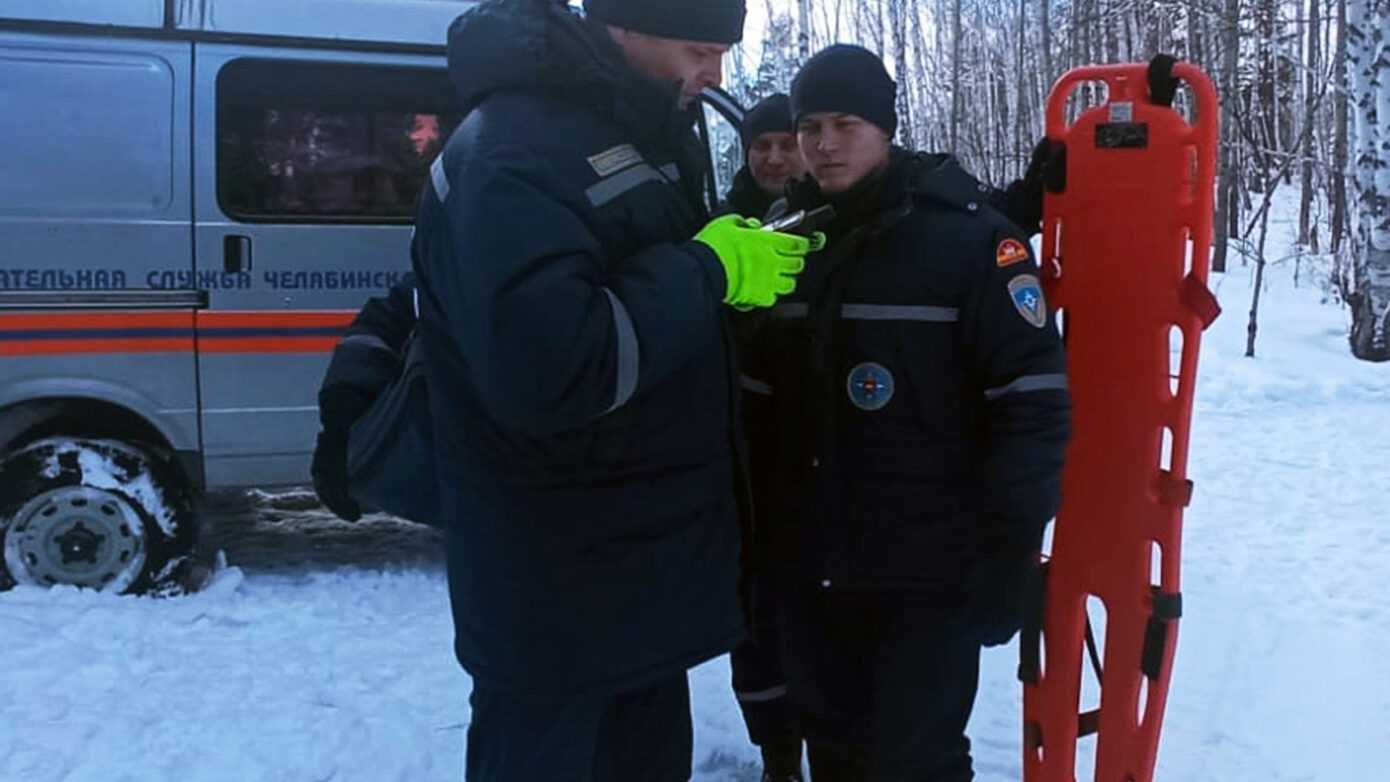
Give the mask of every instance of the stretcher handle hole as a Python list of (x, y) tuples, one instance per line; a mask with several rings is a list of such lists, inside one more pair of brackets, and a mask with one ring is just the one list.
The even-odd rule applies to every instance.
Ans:
[(1165, 471), (1171, 471), (1172, 441), (1172, 434), (1170, 428), (1166, 427), (1160, 427), (1159, 434), (1159, 446), (1158, 461), (1160, 470)]
[(1043, 740), (1043, 731), (1040, 723), (1036, 721), (1028, 721), (1025, 726), (1025, 743), (1028, 751), (1032, 753), (1035, 759), (1039, 764), (1045, 761), (1045, 752)]
[(1181, 389), (1181, 377), (1185, 340), (1184, 332), (1180, 325), (1173, 324), (1168, 331), (1168, 343), (1167, 347), (1168, 359), (1168, 384), (1169, 402), (1177, 399)]
[(1156, 540), (1150, 542), (1150, 571), (1149, 582), (1152, 588), (1161, 588), (1163, 583), (1163, 572), (1164, 556), (1162, 544)]
[[(1194, 244), (1192, 231), (1190, 226), (1184, 226), (1182, 230), (1184, 237), (1184, 264), (1183, 277), (1189, 276), (1192, 272), (1194, 260)], [(1195, 155), (1195, 148), (1192, 149)]]
[(1094, 643), (1081, 660), (1082, 670), (1081, 681), (1080, 704), (1082, 711), (1090, 711), (1099, 709), (1101, 704), (1102, 674), (1097, 668), (1097, 662), (1104, 664), (1108, 621), (1108, 612), (1103, 599), (1091, 593), (1085, 600), (1085, 618), (1094, 634)]
[(1140, 677), (1140, 689), (1136, 704), (1136, 716), (1134, 725), (1137, 728), (1144, 726), (1149, 694), (1149, 679), (1146, 677)]

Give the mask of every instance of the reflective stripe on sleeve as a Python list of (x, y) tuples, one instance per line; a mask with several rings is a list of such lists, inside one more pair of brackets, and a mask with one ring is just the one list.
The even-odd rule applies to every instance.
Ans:
[(656, 169), (647, 164), (640, 164), (626, 169), (619, 173), (601, 180), (587, 189), (586, 194), (592, 206), (598, 208), (616, 200), (632, 190), (649, 181), (663, 182), (665, 181)]
[(774, 394), (774, 388), (769, 384), (746, 375), (740, 374), (739, 379), (740, 387), (744, 390), (756, 394), (770, 396)]
[[(846, 303), (841, 306), (841, 318), (849, 320), (880, 321), (908, 321), (942, 323), (954, 323), (959, 321), (960, 315), (959, 309), (951, 307), (924, 305), (887, 305), (856, 303)], [(804, 302), (791, 302), (777, 305), (771, 310), (772, 317), (779, 319), (796, 319), (809, 317), (809, 305)]]
[(371, 350), (379, 350), (394, 353), (391, 349), (380, 337), (370, 334), (353, 334), (343, 338), (339, 344), (342, 346), (359, 346)]
[(991, 401), (1009, 395), (1041, 391), (1066, 391), (1069, 387), (1068, 380), (1066, 374), (1042, 374), (1023, 376), (1004, 386), (986, 390), (985, 395), (986, 399)]
[(615, 388), (615, 401), (606, 413), (612, 412), (627, 403), (635, 393), (639, 383), (640, 361), (639, 345), (633, 322), (626, 307), (612, 291), (605, 287), (603, 291), (607, 296), (612, 312), (617, 339), (617, 374)]
[(788, 692), (788, 687), (784, 684), (763, 690), (757, 691), (744, 691), (736, 692), (736, 698), (739, 702), (748, 703), (756, 703), (773, 701), (786, 696)]
[(771, 309), (771, 317), (778, 319), (797, 319), (806, 318), (809, 313), (809, 305), (804, 302), (792, 302), (790, 303), (778, 304)]
[(444, 169), (443, 158), (442, 154), (435, 159), (430, 168), (431, 179), (436, 195), (441, 203), (447, 200), (451, 187)]
[(846, 303), (842, 305), (841, 318), (855, 320), (886, 321), (892, 320), (949, 323), (959, 322), (960, 312), (957, 308), (937, 306), (887, 305)]

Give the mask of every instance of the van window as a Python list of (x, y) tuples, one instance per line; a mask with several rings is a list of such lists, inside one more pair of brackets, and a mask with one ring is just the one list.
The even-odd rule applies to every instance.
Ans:
[(168, 217), (176, 202), (176, 66), (158, 53), (142, 53), (92, 45), (91, 51), (57, 44), (0, 46), (0, 145), (0, 216), (29, 215), (52, 217)]
[(430, 165), (461, 119), (452, 87), (444, 70), (243, 58), (228, 64), (219, 74), (217, 88), (217, 191), (222, 210), (231, 218), (248, 222), (410, 222)]

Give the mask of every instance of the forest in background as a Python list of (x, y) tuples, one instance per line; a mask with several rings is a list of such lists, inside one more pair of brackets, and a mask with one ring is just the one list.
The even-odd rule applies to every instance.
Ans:
[[(1075, 66), (1146, 61), (1161, 52), (1203, 68), (1222, 96), (1222, 129), (1213, 266), (1219, 271), (1234, 263), (1257, 265), (1257, 281), (1268, 264), (1293, 264), (1297, 283), (1318, 286), (1328, 300), (1348, 309), (1350, 350), (1361, 359), (1390, 362), (1390, 0), (748, 0), (763, 22), (760, 40), (748, 40), (730, 53), (727, 84), (745, 106), (768, 94), (786, 90), (799, 65), (824, 46), (838, 42), (858, 43), (881, 54), (899, 86), (900, 143), (913, 149), (952, 152), (980, 179), (1001, 186), (1022, 175), (1043, 129), (1046, 100), (1056, 79)], [(1292, 257), (1268, 256), (1269, 208), (1277, 188), (1297, 188), (1299, 203), (1298, 237)], [(738, 166), (737, 154), (726, 151), (718, 165)], [(1252, 305), (1250, 352), (1254, 351), (1255, 301)], [(1080, 92), (1081, 105), (1102, 97)]]

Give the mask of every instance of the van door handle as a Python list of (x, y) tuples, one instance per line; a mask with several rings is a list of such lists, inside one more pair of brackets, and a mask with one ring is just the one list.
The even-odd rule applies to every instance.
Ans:
[(232, 273), (249, 272), (252, 268), (252, 253), (250, 237), (239, 235), (226, 235), (224, 239), (224, 273)]

